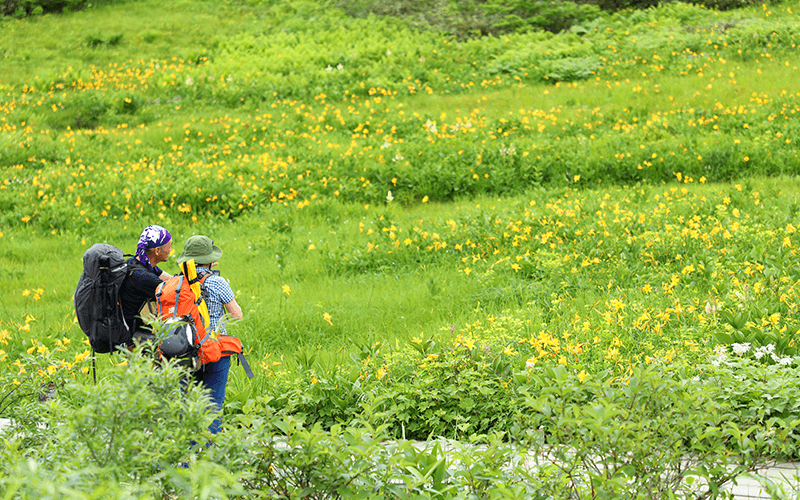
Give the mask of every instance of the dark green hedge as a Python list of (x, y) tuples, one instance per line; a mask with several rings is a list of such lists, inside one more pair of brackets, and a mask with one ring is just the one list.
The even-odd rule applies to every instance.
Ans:
[(26, 17), (28, 16), (47, 13), (58, 13), (66, 11), (73, 11), (80, 10), (91, 5), (106, 4), (115, 3), (115, 0), (0, 0), (0, 16)]
[[(644, 9), (664, 3), (680, 2), (700, 4), (712, 9), (725, 10), (763, 4), (765, 0), (673, 0), (669, 1), (649, 0), (329, 0), (330, 5), (340, 8), (352, 17), (364, 17), (371, 15), (401, 17), (419, 29), (441, 31), (462, 39), (476, 36), (497, 35), (513, 32), (531, 30), (549, 31), (556, 33), (596, 18), (606, 12), (628, 9)], [(766, 3), (778, 3), (773, 0)]]

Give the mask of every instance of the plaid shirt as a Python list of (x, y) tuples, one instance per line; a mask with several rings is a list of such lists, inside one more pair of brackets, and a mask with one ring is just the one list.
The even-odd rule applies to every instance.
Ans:
[(197, 271), (199, 277), (210, 274), (203, 282), (205, 294), (205, 298), (209, 313), (210, 325), (210, 330), (215, 330), (223, 335), (227, 334), (225, 325), (225, 321), (219, 322), (227, 311), (223, 305), (235, 300), (235, 296), (230, 286), (226, 280), (219, 276), (213, 275), (210, 269), (198, 266)]

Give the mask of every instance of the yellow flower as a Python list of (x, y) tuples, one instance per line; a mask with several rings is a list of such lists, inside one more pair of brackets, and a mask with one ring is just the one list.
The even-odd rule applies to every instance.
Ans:
[(585, 370), (581, 370), (581, 372), (577, 375), (580, 382), (583, 382), (589, 375)]
[(316, 377), (312, 377), (311, 379), (311, 383), (314, 384), (315, 384), (319, 381), (318, 380)]
[(323, 314), (323, 319), (331, 325), (332, 325), (331, 316), (330, 314), (326, 312), (326, 313)]
[(283, 285), (282, 288), (282, 292), (286, 294), (287, 296), (290, 295), (291, 291), (289, 286), (287, 285)]
[(509, 345), (505, 347), (505, 348), (502, 352), (503, 354), (508, 356), (512, 356), (516, 354), (516, 350), (515, 352), (511, 345)]

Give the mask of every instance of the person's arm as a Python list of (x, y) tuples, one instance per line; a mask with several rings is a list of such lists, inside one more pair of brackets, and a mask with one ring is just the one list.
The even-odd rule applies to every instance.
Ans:
[(238, 304), (235, 299), (229, 302), (224, 304), (224, 305), (232, 320), (236, 321), (237, 320), (241, 320), (243, 317), (243, 313), (241, 308)]
[(166, 281), (172, 277), (173, 276), (164, 271), (162, 271), (162, 272), (159, 276), (159, 277), (162, 281)]

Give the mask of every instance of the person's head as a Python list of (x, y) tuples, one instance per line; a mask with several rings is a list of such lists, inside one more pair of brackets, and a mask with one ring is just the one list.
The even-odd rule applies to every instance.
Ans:
[(161, 226), (155, 225), (149, 225), (143, 231), (137, 245), (136, 255), (137, 259), (151, 268), (155, 268), (159, 263), (167, 261), (172, 249), (172, 238), (170, 232)]
[(209, 266), (214, 263), (219, 261), (222, 255), (222, 251), (218, 246), (214, 245), (212, 240), (206, 236), (201, 235), (197, 235), (189, 238), (186, 242), (183, 252), (178, 256), (177, 261), (179, 265), (191, 259), (194, 259), (195, 264), (199, 266)]

